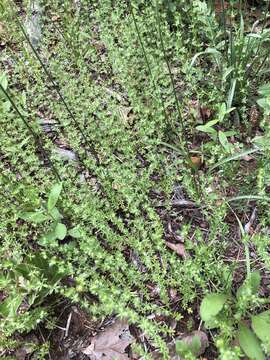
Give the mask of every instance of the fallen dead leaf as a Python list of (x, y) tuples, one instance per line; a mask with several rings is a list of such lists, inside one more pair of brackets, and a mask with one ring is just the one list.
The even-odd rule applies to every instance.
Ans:
[(225, 0), (223, 4), (221, 0), (216, 0), (215, 3), (215, 11), (217, 15), (221, 14), (223, 11), (223, 9), (226, 10), (229, 8), (229, 3), (226, 1)]
[(131, 112), (132, 108), (133, 107), (121, 106), (120, 106), (118, 110), (119, 110), (120, 119), (122, 120), (124, 124), (127, 124), (128, 123), (129, 113)]
[(223, 204), (223, 200), (220, 199), (215, 202), (216, 206), (221, 206)]
[(170, 288), (169, 291), (169, 295), (171, 300), (173, 301), (177, 299), (177, 290), (173, 288)]
[(59, 15), (56, 15), (52, 16), (52, 21), (55, 22), (59, 20), (60, 18), (60, 16)]
[(206, 107), (200, 107), (200, 112), (201, 118), (204, 122), (205, 121), (209, 120), (212, 115), (212, 113), (211, 109), (210, 109)]
[(197, 156), (192, 156), (191, 159), (191, 161), (194, 166), (198, 167), (200, 166), (202, 162), (201, 157)]
[(82, 352), (86, 355), (92, 360), (111, 360), (115, 359), (122, 360), (128, 360), (129, 358), (127, 353), (125, 353), (125, 349), (132, 343), (134, 342), (134, 338), (129, 331), (129, 327), (127, 321), (123, 320), (117, 320), (114, 324), (106, 328), (104, 332), (100, 333), (92, 339), (91, 344), (86, 348)]
[(244, 157), (243, 155), (243, 160), (246, 161), (250, 161), (254, 159), (253, 157), (249, 155), (245, 155)]
[(168, 242), (166, 242), (166, 246), (168, 247), (175, 252), (180, 256), (184, 258), (188, 257), (187, 256), (185, 249), (183, 244), (180, 243), (176, 244)]

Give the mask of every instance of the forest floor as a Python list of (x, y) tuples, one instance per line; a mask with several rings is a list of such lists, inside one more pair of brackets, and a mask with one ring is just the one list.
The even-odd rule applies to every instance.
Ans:
[(133, 1), (114, 0), (90, 1), (0, 0), (0, 287), (0, 359), (89, 359), (93, 360), (162, 359), (265, 359), (270, 353), (270, 256), (270, 215), (269, 211), (270, 191), (270, 102), (269, 59), (270, 25), (269, 0), (258, 4), (253, 1)]

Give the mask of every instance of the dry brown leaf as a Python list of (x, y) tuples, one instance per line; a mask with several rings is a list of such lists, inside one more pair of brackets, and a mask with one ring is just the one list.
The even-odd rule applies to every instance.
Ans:
[(100, 333), (92, 339), (91, 344), (85, 349), (82, 352), (86, 355), (92, 360), (111, 360), (115, 359), (122, 360), (128, 360), (129, 358), (125, 351), (125, 350), (130, 344), (134, 342), (134, 338), (132, 336), (129, 331), (129, 327), (127, 321), (123, 320), (117, 320), (114, 324), (106, 328), (104, 332)]
[(120, 118), (123, 122), (124, 124), (128, 123), (129, 112), (130, 113), (132, 109), (132, 107), (122, 106), (119, 107), (119, 112)]
[(246, 161), (250, 161), (254, 159), (253, 157), (249, 155), (245, 155), (244, 157), (243, 155), (243, 160)]
[(216, 0), (215, 3), (215, 11), (217, 15), (221, 14), (223, 11), (223, 9), (226, 10), (229, 8), (229, 3), (226, 1), (224, 1), (223, 5), (221, 0)]
[(191, 159), (191, 161), (194, 166), (198, 167), (200, 166), (202, 162), (201, 157), (197, 156), (192, 156)]
[(52, 21), (55, 22), (59, 20), (60, 18), (60, 16), (58, 15), (53, 15), (52, 17)]
[(176, 244), (168, 242), (166, 242), (167, 247), (168, 247), (175, 252), (180, 256), (184, 258), (186, 258), (187, 255), (183, 244), (180, 243)]
[(211, 109), (210, 109), (206, 107), (200, 107), (200, 112), (201, 118), (204, 122), (205, 121), (209, 120), (212, 115), (212, 113)]

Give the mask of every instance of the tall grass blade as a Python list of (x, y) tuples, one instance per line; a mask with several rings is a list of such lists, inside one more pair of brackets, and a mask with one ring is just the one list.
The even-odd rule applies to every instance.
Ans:
[(231, 85), (228, 96), (227, 103), (227, 108), (228, 110), (231, 109), (232, 105), (235, 92), (236, 85), (237, 81), (236, 79), (232, 79), (231, 81)]
[(209, 169), (209, 172), (213, 171), (215, 168), (219, 167), (224, 164), (231, 161), (238, 160), (242, 158), (247, 155), (258, 152), (261, 150), (257, 148), (252, 148), (254, 149), (250, 149), (240, 152), (241, 153), (237, 153), (225, 158), (217, 163)]

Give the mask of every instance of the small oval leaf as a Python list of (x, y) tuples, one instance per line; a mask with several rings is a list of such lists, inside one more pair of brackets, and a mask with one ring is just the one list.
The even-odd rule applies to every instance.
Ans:
[(259, 290), (261, 281), (261, 276), (259, 271), (255, 271), (250, 274), (250, 283), (252, 291), (253, 294), (257, 294)]
[(213, 320), (213, 319), (222, 309), (227, 299), (227, 295), (220, 293), (212, 293), (207, 295), (206, 295), (201, 304), (200, 309), (200, 315), (202, 320), (206, 322)]
[(255, 360), (264, 360), (265, 358), (259, 342), (257, 337), (255, 335), (247, 326), (240, 324), (238, 333), (238, 337), (239, 343), (241, 347), (244, 352), (248, 357), (249, 358)]
[(80, 228), (75, 227), (71, 229), (68, 231), (68, 234), (74, 238), (79, 238), (81, 237), (81, 233), (79, 229)]
[(55, 235), (57, 239), (62, 240), (66, 237), (67, 231), (67, 229), (65, 225), (61, 223), (58, 223), (56, 226), (55, 231)]

